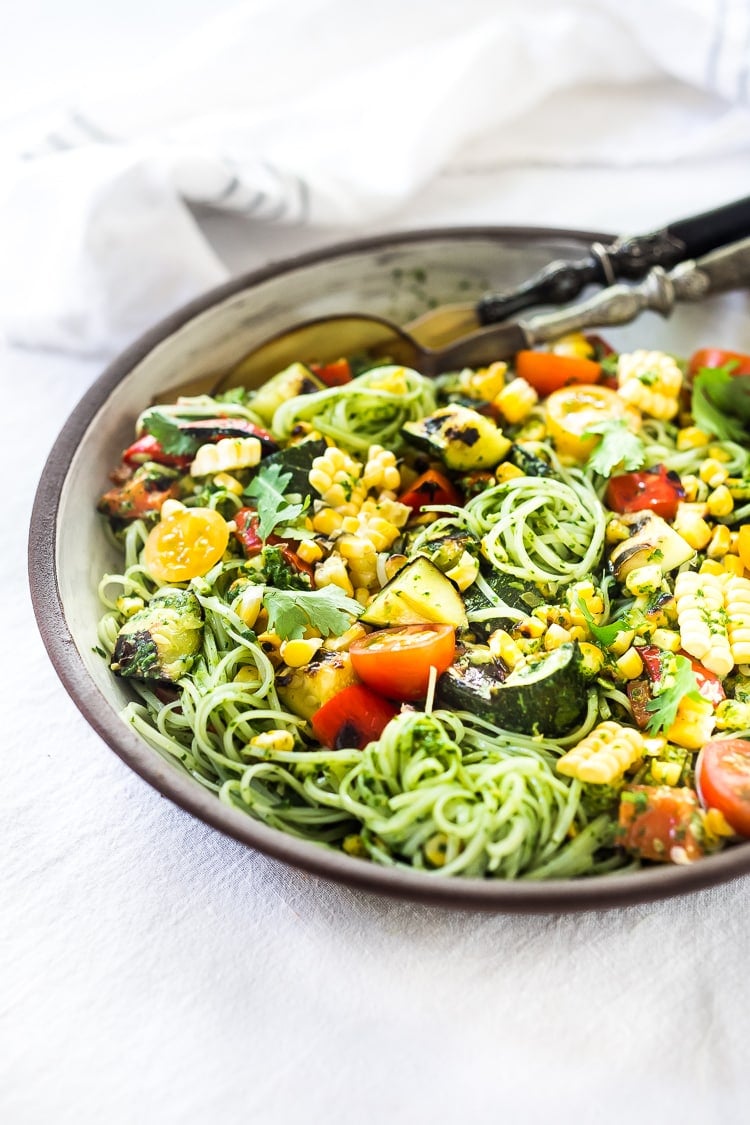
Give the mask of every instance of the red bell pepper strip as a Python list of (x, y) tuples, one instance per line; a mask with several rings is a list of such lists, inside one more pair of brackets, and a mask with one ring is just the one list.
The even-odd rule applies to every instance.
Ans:
[[(681, 650), (678, 654), (689, 660), (696, 679), (698, 691), (702, 697), (715, 706), (727, 697), (721, 681), (714, 673), (705, 668), (702, 663), (685, 652)], [(661, 677), (661, 667), (663, 652), (655, 645), (639, 646), (637, 650), (643, 661), (648, 678), (652, 684), (657, 684)]]
[(312, 715), (310, 722), (316, 738), (324, 745), (332, 749), (356, 748), (363, 749), (370, 742), (379, 738), (388, 722), (398, 713), (398, 707), (361, 684), (355, 684), (344, 689), (329, 700)]
[(663, 463), (646, 470), (624, 473), (612, 477), (608, 484), (605, 496), (605, 502), (612, 511), (619, 513), (630, 513), (649, 509), (667, 520), (674, 520), (679, 502), (685, 498), (685, 490), (677, 474), (667, 470)]
[(463, 502), (462, 496), (456, 487), (440, 472), (430, 469), (424, 473), (403, 493), (399, 497), (399, 501), (411, 508), (415, 514), (419, 514), (423, 506), (432, 505), (447, 505), (460, 506)]

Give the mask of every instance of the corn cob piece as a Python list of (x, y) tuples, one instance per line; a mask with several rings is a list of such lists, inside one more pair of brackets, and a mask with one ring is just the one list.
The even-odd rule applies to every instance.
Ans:
[(585, 738), (560, 758), (556, 768), (559, 773), (586, 782), (600, 784), (610, 784), (617, 780), (644, 756), (644, 737), (639, 731), (610, 720), (598, 724)]
[(710, 670), (723, 677), (731, 670), (735, 662), (731, 651), (724, 600), (723, 579), (718, 575), (708, 573), (682, 572), (677, 577), (675, 584), (675, 594), (682, 649), (700, 661)]
[(734, 576), (727, 579), (725, 587), (725, 606), (730, 649), (735, 664), (750, 664), (750, 579)]
[(672, 356), (660, 351), (637, 350), (631, 353), (620, 355), (617, 369), (618, 393), (629, 404), (637, 407), (641, 412), (656, 418), (666, 420), (673, 418), (679, 411), (679, 395), (683, 378), (681, 370)]
[(190, 468), (190, 476), (201, 477), (219, 473), (228, 473), (239, 469), (256, 466), (260, 463), (262, 449), (260, 441), (254, 436), (244, 438), (224, 438), (215, 443), (207, 443), (199, 447)]

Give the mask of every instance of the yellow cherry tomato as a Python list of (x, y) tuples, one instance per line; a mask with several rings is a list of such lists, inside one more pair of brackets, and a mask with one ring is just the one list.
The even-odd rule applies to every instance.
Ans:
[(599, 439), (596, 435), (584, 436), (593, 424), (609, 419), (627, 419), (630, 428), (636, 430), (640, 428), (641, 421), (639, 413), (631, 407), (612, 389), (596, 385), (572, 385), (555, 391), (546, 399), (545, 406), (547, 430), (559, 454), (584, 462), (590, 455)]
[(171, 511), (149, 533), (144, 549), (144, 562), (151, 575), (158, 581), (167, 583), (186, 581), (206, 574), (222, 557), (229, 541), (229, 530), (226, 522), (219, 512), (212, 509), (181, 507)]

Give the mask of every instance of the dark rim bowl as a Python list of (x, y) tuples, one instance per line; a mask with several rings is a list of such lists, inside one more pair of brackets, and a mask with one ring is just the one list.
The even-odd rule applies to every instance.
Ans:
[[(542, 883), (449, 877), (378, 866), (281, 833), (224, 804), (187, 774), (146, 745), (117, 715), (129, 695), (92, 653), (99, 609), (96, 594), (97, 578), (107, 569), (101, 527), (93, 509), (117, 450), (122, 448), (136, 413), (159, 392), (166, 397), (171, 387), (237, 360), (251, 345), (290, 323), (330, 312), (364, 310), (406, 321), (431, 303), (464, 300), (491, 288), (513, 285), (554, 257), (574, 257), (593, 240), (609, 238), (598, 232), (496, 227), (444, 229), (391, 234), (320, 250), (245, 275), (211, 291), (160, 322), (111, 364), (86, 393), (65, 424), (49, 456), (36, 495), (29, 545), (29, 570), (33, 604), (43, 641), (62, 683), (88, 722), (130, 768), (179, 806), (228, 835), (286, 863), (324, 877), (381, 894), (443, 906), (515, 912), (552, 912), (612, 907), (694, 891), (750, 872), (750, 845), (740, 845), (689, 866), (648, 868), (631, 874)], [(707, 342), (742, 348), (747, 311), (737, 294), (713, 300), (677, 319), (671, 336), (694, 347)], [(664, 324), (649, 313), (634, 326), (613, 333), (615, 346), (666, 346)]]

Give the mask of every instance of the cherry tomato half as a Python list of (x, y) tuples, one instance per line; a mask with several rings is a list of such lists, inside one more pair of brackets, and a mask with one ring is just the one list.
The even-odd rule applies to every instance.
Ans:
[(546, 401), (545, 408), (547, 430), (559, 453), (583, 462), (587, 459), (600, 439), (596, 436), (584, 436), (593, 424), (610, 419), (626, 419), (633, 431), (640, 427), (640, 414), (627, 404), (614, 390), (599, 386), (570, 386), (553, 392)]
[(573, 356), (540, 351), (522, 350), (515, 355), (515, 370), (517, 375), (525, 379), (537, 392), (541, 397), (545, 397), (558, 390), (573, 384), (596, 384), (601, 376), (601, 365), (589, 359)]
[(750, 837), (750, 741), (742, 739), (715, 739), (705, 744), (699, 755), (696, 766), (696, 782), (700, 796), (705, 806), (719, 809), (736, 833), (745, 837)]
[(394, 704), (378, 695), (362, 684), (355, 684), (344, 689), (329, 700), (312, 715), (310, 722), (316, 738), (324, 745), (332, 749), (356, 748), (363, 749), (370, 742), (379, 738), (388, 722), (399, 712)]
[(668, 471), (665, 466), (660, 464), (649, 469), (616, 475), (609, 480), (605, 496), (605, 502), (612, 511), (619, 513), (627, 513), (650, 509), (667, 520), (673, 520), (676, 514), (678, 503), (685, 498), (685, 490), (677, 473)]
[(222, 557), (229, 541), (229, 531), (226, 521), (215, 509), (179, 507), (164, 518), (150, 532), (144, 547), (144, 562), (150, 574), (158, 581), (167, 583), (187, 581), (195, 577), (205, 575)]
[(424, 505), (452, 505), (459, 506), (463, 503), (461, 495), (444, 474), (431, 469), (424, 473), (399, 497), (399, 501), (411, 508), (413, 512), (419, 513)]
[(750, 375), (750, 355), (714, 348), (704, 348), (696, 351), (691, 357), (688, 367), (688, 375), (692, 377), (698, 373), (702, 368), (716, 368), (721, 367), (731, 362), (735, 365), (732, 373), (736, 375)]
[(455, 653), (455, 631), (452, 626), (441, 624), (425, 624), (404, 626), (378, 630), (352, 643), (349, 650), (354, 670), (366, 684), (386, 697), (399, 700), (418, 700), (424, 698), (428, 688), (431, 668), (435, 667), (439, 676), (452, 664)]
[(622, 792), (619, 810), (617, 842), (627, 852), (641, 858), (662, 862), (676, 862), (678, 858), (690, 861), (700, 858), (705, 851), (696, 831), (696, 821), (699, 814), (699, 805), (696, 793), (692, 789), (645, 785), (630, 787)]

